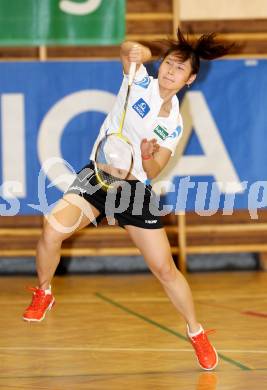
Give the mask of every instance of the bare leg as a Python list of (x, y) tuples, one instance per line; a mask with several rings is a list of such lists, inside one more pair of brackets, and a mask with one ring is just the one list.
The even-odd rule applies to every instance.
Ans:
[(171, 301), (181, 314), (189, 326), (189, 330), (193, 333), (199, 331), (200, 326), (196, 319), (196, 318), (193, 300), (190, 288), (186, 280), (176, 267), (172, 257), (169, 243), (164, 229), (148, 229), (138, 228), (134, 226), (125, 226), (135, 244), (140, 250), (149, 268), (162, 284), (162, 285)]
[(42, 289), (48, 289), (60, 259), (60, 252), (63, 240), (71, 236), (76, 231), (81, 229), (86, 226), (99, 215), (99, 211), (95, 207), (91, 205), (84, 199), (78, 195), (74, 194), (68, 194), (63, 198), (62, 198), (45, 221), (43, 231), (37, 245), (37, 249), (36, 262), (39, 286)]

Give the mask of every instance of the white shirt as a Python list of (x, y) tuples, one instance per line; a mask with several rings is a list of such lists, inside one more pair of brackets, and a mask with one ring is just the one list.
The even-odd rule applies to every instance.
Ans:
[[(179, 111), (179, 103), (176, 94), (172, 99), (172, 108), (169, 117), (158, 117), (164, 99), (160, 98), (158, 79), (149, 76), (144, 65), (141, 65), (135, 75), (134, 81), (131, 87), (122, 134), (126, 136), (131, 141), (134, 151), (134, 162), (131, 172), (136, 178), (142, 182), (147, 181), (147, 176), (142, 166), (142, 161), (140, 147), (141, 140), (145, 138), (150, 139), (156, 138), (159, 145), (170, 150), (172, 156), (182, 135), (183, 127), (182, 118)], [(123, 81), (113, 107), (103, 123), (91, 154), (90, 159), (94, 161), (95, 151), (100, 140), (107, 134), (118, 131), (125, 101), (128, 84), (128, 76), (124, 75)]]

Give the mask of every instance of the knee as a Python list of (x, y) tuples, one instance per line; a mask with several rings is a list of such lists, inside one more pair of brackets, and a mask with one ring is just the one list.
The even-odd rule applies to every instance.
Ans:
[(45, 223), (43, 228), (42, 235), (40, 239), (43, 243), (47, 245), (56, 244), (61, 245), (64, 240), (69, 236), (65, 234), (58, 231), (52, 227), (49, 223)]
[(152, 271), (159, 280), (160, 282), (164, 284), (172, 282), (177, 278), (177, 270), (174, 264), (170, 262), (164, 262), (166, 263), (162, 263), (155, 265), (152, 269)]

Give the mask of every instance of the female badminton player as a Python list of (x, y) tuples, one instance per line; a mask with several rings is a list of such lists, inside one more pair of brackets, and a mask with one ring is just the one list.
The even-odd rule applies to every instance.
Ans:
[[(213, 60), (229, 53), (233, 46), (217, 39), (215, 34), (205, 34), (198, 39), (188, 40), (178, 28), (177, 41), (166, 40), (157, 79), (149, 76), (143, 63), (151, 59), (151, 52), (149, 48), (135, 42), (124, 42), (121, 46), (121, 57), (124, 73), (123, 81), (113, 108), (106, 118), (102, 126), (88, 165), (78, 173), (77, 177), (45, 222), (42, 234), (37, 246), (36, 262), (39, 286), (31, 288), (33, 294), (31, 303), (26, 309), (23, 315), (24, 321), (42, 321), (47, 311), (51, 309), (55, 302), (51, 289), (51, 282), (59, 261), (62, 242), (76, 231), (83, 228), (96, 219), (105, 216), (107, 210), (106, 205), (109, 192), (99, 184), (95, 170), (95, 151), (99, 142), (109, 130), (114, 131), (120, 128), (121, 115), (125, 102), (125, 96), (128, 89), (128, 75), (131, 63), (136, 63), (136, 71), (129, 95), (123, 127), (123, 134), (130, 140), (133, 151), (133, 164), (124, 179), (130, 192), (128, 208), (121, 212), (114, 212), (114, 216), (120, 226), (124, 227), (135, 244), (140, 250), (149, 268), (161, 283), (168, 297), (185, 321), (187, 335), (195, 350), (199, 365), (205, 370), (213, 370), (219, 361), (215, 348), (210, 343), (206, 332), (197, 320), (190, 289), (186, 280), (176, 267), (172, 258), (169, 242), (159, 216), (153, 213), (154, 194), (147, 180), (155, 178), (168, 163), (182, 135), (183, 126), (176, 94), (184, 87), (189, 87), (195, 80), (199, 70), (201, 60)], [(142, 197), (142, 207), (140, 213), (133, 212), (134, 206), (140, 203), (136, 197)]]

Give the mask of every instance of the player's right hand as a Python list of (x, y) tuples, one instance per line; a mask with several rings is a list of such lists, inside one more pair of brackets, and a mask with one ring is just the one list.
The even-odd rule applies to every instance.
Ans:
[(137, 64), (141, 64), (142, 62), (142, 46), (138, 44), (134, 44), (132, 48), (130, 50), (128, 56), (129, 63), (134, 62)]

